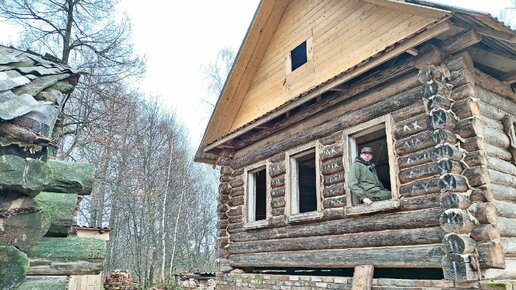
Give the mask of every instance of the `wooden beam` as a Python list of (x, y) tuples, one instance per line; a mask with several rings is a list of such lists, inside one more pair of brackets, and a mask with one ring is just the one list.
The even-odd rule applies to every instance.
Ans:
[(449, 15), (453, 12), (450, 11), (416, 4), (393, 0), (362, 0), (362, 1), (383, 7), (391, 9), (405, 13), (409, 13), (426, 17), (433, 18), (440, 18), (444, 16)]
[(475, 32), (475, 31), (471, 30), (464, 33), (460, 33), (453, 37), (447, 39), (441, 44), (441, 48), (444, 52), (448, 54), (452, 54), (459, 51), (471, 46), (481, 41), (482, 37)]
[(417, 56), (418, 54), (418, 50), (414, 48), (410, 48), (408, 49), (404, 52), (411, 54), (413, 56)]
[(374, 266), (372, 265), (360, 265), (355, 267), (353, 278), (352, 286), (352, 290), (367, 290), (371, 289), (372, 285), (372, 281), (374, 272)]
[(347, 268), (362, 265), (364, 261), (367, 261), (376, 267), (415, 268), (437, 268), (441, 267), (441, 260), (444, 255), (442, 248), (442, 244), (431, 244), (427, 245), (391, 247), (348, 249), (325, 250), (315, 251), (296, 251), (246, 254), (231, 255), (229, 259), (231, 266), (235, 268), (256, 267), (302, 267), (315, 268), (319, 267), (330, 268)]
[(441, 23), (435, 24), (424, 31), (412, 37), (405, 40), (390, 50), (381, 52), (370, 59), (372, 60), (367, 60), (357, 66), (352, 68), (318, 88), (308, 93), (296, 101), (290, 103), (284, 107), (280, 108), (254, 123), (240, 129), (208, 145), (204, 148), (204, 152), (208, 152), (213, 149), (242, 134), (249, 131), (253, 128), (269, 121), (319, 95), (330, 89), (339, 85), (377, 66), (389, 60), (402, 53), (408, 49), (416, 46), (450, 29), (452, 24), (445, 20), (449, 17), (446, 17)]

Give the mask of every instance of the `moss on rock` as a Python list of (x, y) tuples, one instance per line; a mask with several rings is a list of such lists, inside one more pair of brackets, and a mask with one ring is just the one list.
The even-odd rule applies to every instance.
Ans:
[(57, 236), (66, 237), (73, 221), (73, 215), (77, 202), (78, 195), (76, 194), (59, 193), (49, 192), (42, 192), (33, 199), (37, 202), (39, 208), (49, 214), (51, 223), (46, 236)]
[(105, 259), (106, 243), (103, 239), (97, 238), (76, 237), (58, 238), (47, 238), (45, 237), (28, 252), (28, 256), (31, 258), (37, 258), (62, 261), (76, 261), (80, 260), (85, 261), (97, 261)]
[(34, 277), (34, 279), (29, 278), (16, 290), (63, 290), (67, 289), (68, 280), (66, 276), (64, 277)]
[(26, 254), (12, 246), (0, 246), (0, 289), (7, 290), (13, 290), (18, 288), (22, 283), (25, 279), (28, 270), (29, 264), (29, 260)]

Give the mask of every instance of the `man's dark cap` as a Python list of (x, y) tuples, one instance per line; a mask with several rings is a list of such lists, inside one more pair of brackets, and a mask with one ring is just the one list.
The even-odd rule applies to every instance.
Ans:
[(361, 149), (361, 153), (371, 153), (372, 155), (373, 151), (371, 147), (364, 147)]

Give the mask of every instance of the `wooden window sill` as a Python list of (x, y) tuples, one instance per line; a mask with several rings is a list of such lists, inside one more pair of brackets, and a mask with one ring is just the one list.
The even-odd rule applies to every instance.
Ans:
[(351, 216), (356, 215), (367, 214), (377, 212), (385, 211), (398, 208), (402, 205), (400, 200), (386, 200), (384, 201), (377, 201), (370, 205), (361, 204), (361, 205), (354, 206), (345, 208), (346, 215)]
[(262, 220), (250, 222), (244, 224), (244, 229), (256, 229), (266, 227), (270, 225), (271, 224), (271, 220), (269, 219), (264, 219), (266, 220)]
[(323, 212), (321, 211), (312, 211), (314, 212), (309, 212), (291, 215), (289, 216), (287, 216), (287, 222), (292, 223), (298, 222), (301, 221), (305, 221), (318, 220), (322, 218), (323, 216)]

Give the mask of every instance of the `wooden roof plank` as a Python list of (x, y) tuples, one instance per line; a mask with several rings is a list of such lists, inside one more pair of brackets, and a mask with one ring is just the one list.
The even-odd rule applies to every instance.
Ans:
[(447, 21), (438, 24), (418, 34), (411, 38), (406, 40), (397, 46), (386, 52), (381, 54), (377, 57), (373, 57), (370, 61), (351, 69), (347, 72), (324, 85), (314, 90), (307, 94), (260, 119), (251, 124), (229, 134), (217, 141), (210, 144), (204, 148), (204, 152), (207, 152), (232, 139), (239, 135), (249, 131), (255, 127), (269, 121), (294, 108), (300, 104), (319, 95), (330, 88), (334, 87), (370, 69), (402, 53), (406, 50), (432, 38), (446, 31), (451, 28), (451, 24)]

